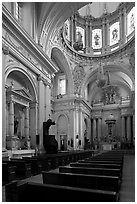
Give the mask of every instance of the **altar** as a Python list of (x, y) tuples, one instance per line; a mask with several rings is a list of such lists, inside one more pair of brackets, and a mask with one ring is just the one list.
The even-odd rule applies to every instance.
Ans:
[(9, 158), (17, 158), (21, 159), (23, 157), (31, 157), (35, 155), (35, 149), (28, 149), (24, 150), (9, 150), (8, 153)]
[(102, 144), (102, 149), (108, 151), (113, 149), (113, 144), (104, 143), (106, 144)]

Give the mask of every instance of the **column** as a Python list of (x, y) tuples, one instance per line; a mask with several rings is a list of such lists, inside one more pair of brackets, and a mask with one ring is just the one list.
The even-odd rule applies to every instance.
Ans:
[(132, 126), (133, 130), (133, 144), (135, 147), (135, 115), (133, 113), (133, 128)]
[(98, 118), (98, 141), (100, 141), (100, 139), (102, 131), (102, 119), (100, 118)]
[(96, 137), (96, 118), (93, 118), (93, 142)]
[(49, 113), (51, 116), (51, 89), (49, 85), (45, 85), (45, 101), (46, 111), (44, 112), (46, 112), (45, 116), (46, 116), (45, 120), (48, 120), (49, 118)]
[(125, 117), (123, 115), (121, 118), (121, 123), (122, 127), (121, 130), (122, 132), (121, 131), (122, 139), (126, 138), (125, 137)]
[(86, 20), (86, 31), (85, 29), (86, 37), (86, 47), (85, 45), (86, 49), (86, 53), (88, 53), (88, 22)]
[(102, 28), (102, 43), (103, 53), (105, 53), (105, 49), (106, 45), (105, 40), (106, 36), (105, 38), (105, 23), (103, 19)]
[(122, 14), (120, 10), (119, 14), (119, 18), (120, 32), (120, 41), (121, 45), (123, 42), (123, 36), (122, 38), (123, 31), (122, 18)]
[(123, 31), (123, 37), (122, 35), (123, 39), (123, 43), (125, 43), (127, 40), (127, 36), (126, 38), (127, 32), (127, 19), (126, 12), (126, 8), (124, 8), (123, 11), (123, 26), (124, 24)]
[(93, 54), (92, 41), (92, 23), (90, 21), (90, 53)]
[(3, 152), (6, 148), (6, 96), (5, 81), (5, 74), (6, 60), (7, 56), (8, 58), (9, 52), (9, 48), (3, 44), (2, 47), (2, 52), (3, 50), (2, 55), (2, 146)]
[(9, 136), (13, 137), (14, 135), (14, 103), (11, 99), (9, 106)]
[(110, 34), (109, 21), (107, 19), (107, 51), (110, 52)]
[(74, 36), (73, 31), (74, 33), (73, 29), (74, 31), (73, 26), (73, 17), (71, 17), (70, 20), (70, 36), (71, 46), (73, 46), (74, 41), (73, 34)]
[(38, 132), (38, 104), (37, 102), (33, 102), (31, 103), (30, 104), (30, 116), (31, 116), (29, 120), (30, 128), (30, 130), (31, 142), (33, 146), (36, 146), (36, 135), (40, 134)]
[(74, 26), (73, 29), (73, 34), (74, 42), (76, 42), (76, 32), (77, 20), (77, 16), (75, 16), (73, 26)]
[(29, 138), (29, 107), (26, 107), (25, 110), (25, 123), (24, 121), (25, 125), (24, 127), (26, 140), (30, 139)]
[(129, 143), (131, 140), (131, 116), (127, 116), (127, 136)]
[(38, 106), (39, 104), (38, 109), (38, 123), (39, 139), (39, 148), (40, 152), (44, 151), (43, 142), (43, 123), (45, 120), (45, 106), (44, 108), (45, 104), (44, 93), (44, 88), (43, 79), (41, 75), (39, 75), (38, 78), (38, 82), (39, 90), (38, 88), (39, 93)]

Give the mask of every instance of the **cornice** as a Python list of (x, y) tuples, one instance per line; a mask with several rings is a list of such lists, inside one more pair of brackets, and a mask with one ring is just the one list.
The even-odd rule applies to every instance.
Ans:
[(6, 39), (2, 39), (3, 46), (2, 44), (2, 47), (4, 51), (6, 46), (7, 49), (8, 47), (8, 54), (12, 56), (18, 61), (26, 67), (30, 69), (31, 71), (37, 75), (41, 75), (47, 80), (49, 84), (51, 83), (51, 79), (49, 79), (43, 71), (38, 69), (36, 65), (35, 65), (30, 61), (29, 61), (27, 57), (21, 54), (12, 44), (7, 41), (4, 40)]
[(12, 35), (13, 36), (25, 47), (40, 63), (46, 67), (47, 71), (51, 74), (58, 71), (58, 69), (55, 65), (51, 60), (44, 52), (36, 43), (31, 37), (21, 26), (5, 7), (6, 6), (2, 5), (2, 26), (4, 26)]

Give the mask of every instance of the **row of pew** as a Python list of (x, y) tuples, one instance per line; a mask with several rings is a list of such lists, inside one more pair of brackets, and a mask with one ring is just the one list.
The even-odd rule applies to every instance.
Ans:
[(21, 181), (19, 182), (15, 181), (10, 183), (6, 185), (6, 189), (7, 201), (30, 202), (115, 202), (119, 201), (119, 193), (122, 180), (123, 159), (124, 157), (123, 152), (119, 150), (120, 151), (112, 150), (114, 151), (105, 152), (101, 154), (94, 157), (91, 155), (84, 159), (80, 159), (75, 162), (70, 162), (70, 165), (61, 166), (57, 169), (49, 171), (42, 171), (43, 184), (31, 182), (27, 182)]
[(14, 180), (19, 180), (23, 179), (39, 174), (43, 171), (48, 171), (52, 169), (58, 168), (60, 166), (67, 165), (71, 162), (75, 162), (79, 160), (80, 159), (84, 159), (90, 157), (88, 156), (93, 156), (94, 152), (95, 151), (89, 150), (90, 151), (85, 151), (67, 152), (55, 154), (46, 154), (37, 156), (29, 157), (24, 157), (20, 159), (16, 158), (10, 158), (10, 160), (4, 159), (2, 161), (2, 185), (7, 185), (5, 184), (9, 183)]

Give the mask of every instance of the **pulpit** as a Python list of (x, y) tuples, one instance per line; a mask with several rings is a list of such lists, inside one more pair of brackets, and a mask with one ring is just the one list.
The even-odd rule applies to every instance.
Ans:
[(55, 135), (49, 135), (49, 129), (51, 125), (55, 125), (55, 122), (50, 119), (49, 119), (45, 122), (43, 122), (43, 145), (45, 149), (46, 153), (50, 154), (55, 153), (59, 152), (58, 151), (58, 143), (55, 138)]

